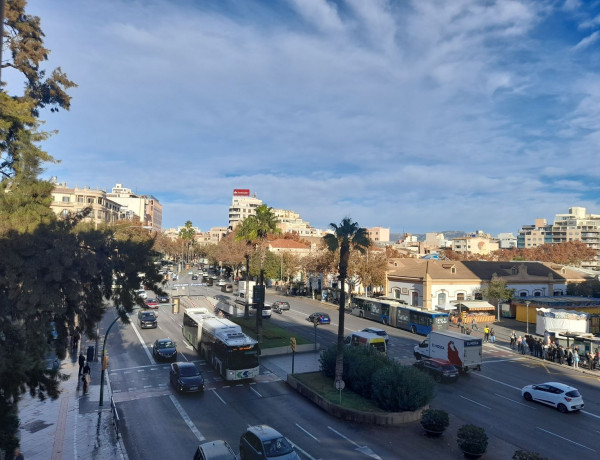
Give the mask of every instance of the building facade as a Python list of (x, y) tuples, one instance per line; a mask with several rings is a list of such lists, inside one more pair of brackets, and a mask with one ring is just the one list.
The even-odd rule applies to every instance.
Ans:
[(150, 195), (139, 195), (132, 192), (131, 189), (123, 187), (121, 183), (112, 188), (112, 192), (107, 194), (107, 197), (120, 204), (122, 208), (139, 219), (143, 226), (148, 227), (153, 231), (160, 232), (162, 227), (162, 206), (157, 198)]
[(371, 228), (367, 228), (368, 236), (370, 240), (373, 244), (384, 244), (390, 242), (390, 228), (376, 227)]
[(228, 219), (229, 217), (228, 226), (229, 231), (233, 231), (238, 225), (251, 215), (255, 215), (257, 207), (263, 204), (262, 200), (258, 199), (255, 194), (250, 196), (250, 189), (233, 189), (232, 205), (229, 208)]
[(97, 224), (107, 224), (114, 223), (127, 215), (126, 210), (122, 209), (120, 204), (109, 198), (105, 190), (93, 189), (86, 187), (80, 188), (76, 186), (74, 188), (68, 187), (66, 183), (56, 183), (52, 192), (52, 202), (50, 206), (54, 213), (61, 217), (65, 217), (71, 214), (75, 215), (82, 212), (86, 207), (91, 207), (91, 213), (83, 220)]
[(481, 231), (477, 231), (476, 233), (464, 237), (454, 238), (452, 241), (452, 250), (461, 253), (467, 253), (485, 255), (490, 254), (490, 253), (499, 249), (499, 241), (488, 234), (486, 234)]

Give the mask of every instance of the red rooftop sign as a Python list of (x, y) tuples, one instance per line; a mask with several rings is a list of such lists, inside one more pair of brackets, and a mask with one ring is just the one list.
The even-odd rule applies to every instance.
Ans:
[(250, 196), (250, 190), (248, 189), (234, 189), (233, 192), (233, 196)]

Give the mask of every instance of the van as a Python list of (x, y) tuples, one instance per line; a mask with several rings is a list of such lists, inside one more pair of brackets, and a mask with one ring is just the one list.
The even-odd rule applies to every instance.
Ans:
[(226, 292), (230, 293), (233, 292), (233, 285), (231, 284), (226, 284), (221, 286), (221, 290), (222, 292)]
[(359, 332), (354, 332), (345, 338), (344, 343), (348, 346), (362, 346), (369, 347), (377, 351), (382, 353), (386, 353), (387, 351), (386, 343), (384, 338), (376, 334), (362, 331), (357, 331)]

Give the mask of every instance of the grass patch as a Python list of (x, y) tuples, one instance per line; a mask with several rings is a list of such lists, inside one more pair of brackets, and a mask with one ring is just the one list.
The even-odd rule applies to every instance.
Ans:
[[(312, 344), (313, 342), (305, 338), (273, 324), (268, 320), (263, 319), (263, 340), (260, 345), (262, 349), (286, 346), (290, 346), (290, 337), (295, 337), (297, 345), (308, 344)], [(231, 317), (228, 319), (241, 326), (244, 333), (252, 338), (256, 339), (256, 318), (252, 317), (245, 319), (242, 317)]]
[(381, 409), (372, 402), (354, 393), (348, 389), (342, 390), (341, 405), (340, 402), (340, 391), (335, 389), (333, 379), (326, 377), (320, 372), (313, 372), (311, 373), (294, 374), (294, 377), (321, 396), (329, 402), (336, 404), (348, 409), (367, 412), (381, 412)]

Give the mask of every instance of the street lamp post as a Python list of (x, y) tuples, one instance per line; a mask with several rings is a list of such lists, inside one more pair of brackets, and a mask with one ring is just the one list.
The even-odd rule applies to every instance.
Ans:
[(526, 307), (526, 322), (527, 320), (526, 328), (526, 332), (528, 336), (529, 334), (529, 306), (531, 302), (529, 301), (525, 301)]

